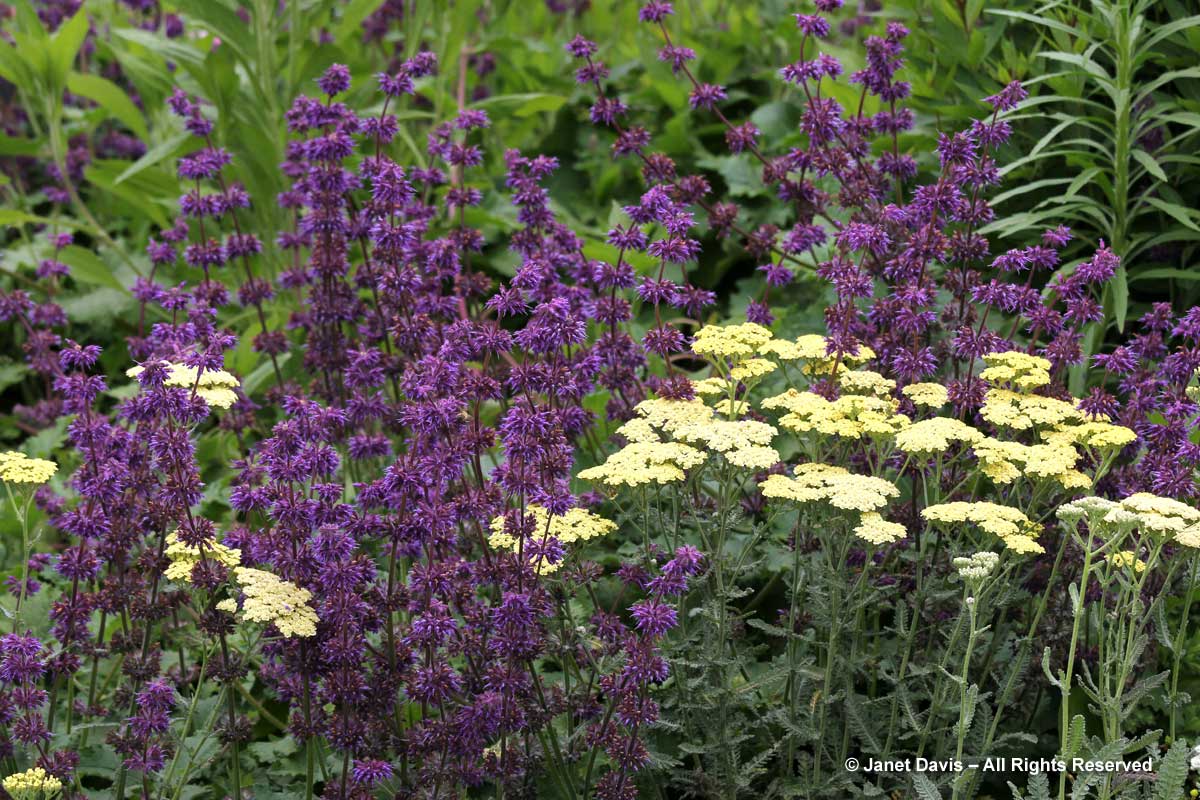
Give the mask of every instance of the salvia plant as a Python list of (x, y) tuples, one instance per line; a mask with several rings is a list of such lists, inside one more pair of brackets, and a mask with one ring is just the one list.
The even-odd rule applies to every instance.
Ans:
[[(1002, 216), (1024, 192), (1000, 195), (1003, 173), (1040, 163), (1013, 144), (1035, 104), (1023, 82), (975, 75), (974, 117), (937, 128), (905, 72), (913, 15), (832, 0), (782, 12), (650, 0), (632, 5), (376, 2), (210, 3), (17, 3), (4, 26), (6, 247), (0, 313), (11, 357), (0, 369), (10, 403), (0, 461), (6, 598), (0, 600), (0, 788), (6, 798), (601, 798), (663, 797), (1174, 798), (1198, 791), (1200, 727), (1190, 700), (1197, 648), (1200, 312), (1166, 296), (1130, 301), (1128, 268), (1157, 241), (1137, 224), (1153, 208), (1191, 228), (1162, 171), (1195, 127), (1182, 100), (1156, 111), (1143, 102), (1189, 70), (1140, 77), (1155, 46), (1187, 41), (1193, 18), (1148, 24), (1149, 3), (1061, 19), (1045, 10), (1007, 10), (1021, 37), (1095, 42), (1084, 55), (1048, 54), (1097, 84), (1075, 98), (1089, 108), (1116, 94), (1116, 182), (1084, 195), (1098, 168), (1081, 169), (1066, 197)], [(787, 21), (788, 60), (771, 68), (768, 115), (750, 90), (725, 85), (696, 21)], [(555, 91), (492, 94), (488, 82), (514, 41), (554, 47)], [(588, 128), (569, 157), (528, 148), (529, 117)], [(605, 38), (586, 34), (616, 13), (649, 60), (610, 68)], [(1064, 111), (1053, 137), (1110, 128), (1097, 115)], [(677, 156), (681, 125), (726, 152)], [(968, 42), (988, 10), (965, 2), (955, 18)], [(579, 191), (576, 174), (600, 163), (613, 180)], [(544, 38), (521, 26), (524, 13), (549, 24)], [(638, 82), (661, 76), (656, 107)]]

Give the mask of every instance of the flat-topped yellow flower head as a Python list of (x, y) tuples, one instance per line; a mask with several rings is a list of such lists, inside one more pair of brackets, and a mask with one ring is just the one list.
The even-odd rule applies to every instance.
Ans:
[[(240, 386), (238, 379), (230, 373), (222, 369), (200, 371), (196, 368), (183, 364), (168, 362), (168, 378), (163, 382), (165, 386), (189, 389), (195, 389), (196, 394), (211, 407), (230, 408), (237, 400), (237, 395), (233, 390)], [(126, 370), (127, 377), (136, 378), (145, 370), (141, 365)]]
[(1040, 527), (1018, 509), (983, 501), (968, 502), (956, 501), (932, 505), (922, 510), (922, 516), (933, 523), (952, 524), (971, 523), (1002, 540), (1007, 548), (1018, 553), (1041, 553), (1045, 550), (1036, 540), (1036, 534), (1040, 532)]
[[(525, 508), (525, 515), (533, 520), (529, 539), (539, 542), (552, 537), (564, 544), (586, 541), (612, 533), (618, 528), (615, 523), (583, 508), (573, 507), (561, 515), (552, 515), (541, 505), (531, 504)], [(498, 515), (490, 522), (489, 544), (493, 549), (518, 551), (520, 542), (512, 534), (505, 530), (505, 515)], [(560, 565), (539, 559), (537, 563), (538, 573), (545, 575), (557, 571)]]
[(197, 563), (204, 559), (215, 561), (229, 568), (238, 567), (241, 562), (241, 550), (234, 548), (230, 548), (217, 541), (213, 541), (201, 546), (188, 545), (179, 539), (177, 533), (173, 532), (166, 539), (167, 546), (164, 553), (171, 562), (162, 574), (171, 581), (190, 583), (193, 569)]
[(895, 440), (897, 447), (908, 453), (919, 456), (926, 456), (947, 452), (953, 443), (972, 444), (982, 441), (985, 437), (978, 430), (955, 418), (947, 417), (935, 417), (913, 423), (908, 427), (896, 433)]
[(703, 452), (683, 443), (673, 442), (633, 442), (609, 456), (603, 464), (580, 471), (577, 476), (582, 480), (598, 482), (612, 488), (624, 486), (633, 487), (656, 484), (666, 484), (683, 481), (686, 476), (685, 471), (704, 463), (706, 458)]
[(743, 324), (707, 325), (697, 331), (693, 339), (692, 350), (696, 355), (705, 356), (718, 360), (728, 359), (735, 362), (750, 358), (758, 353), (760, 347), (773, 338), (769, 329), (755, 323), (741, 323)]
[(988, 367), (981, 372), (980, 377), (993, 385), (1008, 384), (1022, 392), (1027, 392), (1049, 383), (1051, 362), (1045, 358), (1014, 350), (987, 354), (982, 358)]
[(237, 566), (233, 573), (243, 593), (242, 618), (247, 621), (273, 624), (284, 638), (298, 637), (303, 638), (315, 636), (319, 617), (309, 604), (312, 596), (310, 592), (267, 571)]
[(863, 513), (877, 511), (887, 505), (890, 499), (899, 496), (899, 489), (893, 484), (881, 478), (851, 473), (843, 468), (830, 465), (809, 463), (796, 466), (792, 477), (781, 475), (770, 475), (758, 486), (766, 498), (786, 500), (803, 504), (816, 501), (827, 503), (835, 508)]
[(4, 790), (15, 800), (49, 800), (58, 796), (64, 786), (57, 777), (48, 773), (41, 767), (35, 767), (23, 772), (14, 774), (5, 778), (2, 783)]
[(906, 385), (901, 389), (901, 393), (912, 401), (915, 405), (930, 408), (939, 408), (948, 402), (948, 392), (945, 386), (935, 383), (922, 382)]
[(37, 458), (30, 458), (22, 453), (14, 451), (0, 452), (0, 480), (12, 484), (39, 485), (47, 483), (57, 470), (57, 466), (53, 461)]

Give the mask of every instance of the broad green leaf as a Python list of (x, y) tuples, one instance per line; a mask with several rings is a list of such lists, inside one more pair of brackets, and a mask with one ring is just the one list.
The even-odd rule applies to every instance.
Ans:
[(82, 8), (58, 29), (52, 38), (49, 47), (51, 86), (60, 87), (65, 86), (73, 65), (90, 27), (86, 11)]
[(99, 286), (104, 286), (120, 290), (125, 289), (111, 269), (98, 257), (90, 251), (76, 245), (71, 245), (59, 251), (59, 259), (71, 267), (71, 277), (79, 281)]
[(75, 72), (71, 74), (67, 82), (68, 89), (73, 93), (87, 98), (95, 102), (107, 111), (109, 115), (123, 124), (141, 139), (145, 140), (149, 136), (145, 121), (141, 113), (120, 87), (108, 80), (100, 76)]

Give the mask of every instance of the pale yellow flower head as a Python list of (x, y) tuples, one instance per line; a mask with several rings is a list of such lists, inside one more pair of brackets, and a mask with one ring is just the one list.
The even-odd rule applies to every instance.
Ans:
[(764, 496), (771, 499), (780, 499), (798, 503), (825, 502), (837, 509), (861, 512), (876, 512), (887, 505), (889, 500), (899, 496), (900, 492), (895, 485), (881, 478), (851, 473), (843, 468), (824, 464), (807, 463), (795, 466), (793, 477), (781, 475), (769, 475), (759, 486)]
[(982, 379), (994, 385), (1006, 383), (1011, 385), (1019, 391), (1029, 391), (1049, 383), (1051, 362), (1045, 358), (1018, 351), (1005, 351), (984, 355), (983, 360), (989, 366), (979, 375)]
[(967, 581), (978, 583), (989, 577), (999, 563), (999, 555), (989, 551), (974, 552), (970, 557), (958, 557), (953, 559), (953, 565), (960, 576)]
[(167, 546), (164, 553), (171, 562), (163, 573), (167, 579), (178, 582), (191, 583), (192, 568), (203, 559), (214, 561), (230, 568), (239, 566), (241, 562), (241, 550), (234, 548), (230, 548), (217, 541), (209, 542), (202, 547), (189, 545), (180, 540), (176, 532), (172, 532), (166, 539)]
[(603, 464), (580, 471), (578, 476), (581, 480), (598, 482), (613, 488), (624, 486), (634, 487), (652, 484), (665, 484), (684, 481), (685, 471), (704, 463), (706, 457), (702, 451), (685, 444), (674, 442), (633, 442), (609, 456)]
[(855, 536), (874, 545), (882, 545), (892, 543), (905, 538), (907, 531), (902, 524), (885, 520), (880, 514), (873, 512), (867, 512), (862, 515), (859, 525), (854, 529)]
[(935, 383), (926, 383), (908, 384), (901, 389), (901, 393), (908, 398), (916, 405), (931, 408), (938, 408), (948, 403), (948, 392), (945, 386)]
[(838, 379), (840, 387), (846, 392), (853, 394), (867, 394), (882, 397), (890, 395), (896, 388), (896, 381), (886, 378), (878, 372), (867, 370), (852, 370), (840, 374)]
[[(588, 540), (606, 535), (616, 530), (616, 524), (584, 508), (574, 507), (562, 515), (552, 515), (541, 505), (531, 504), (525, 508), (525, 515), (533, 520), (530, 538), (539, 542), (546, 538), (554, 538), (565, 545)], [(517, 552), (521, 543), (505, 529), (505, 515), (498, 515), (490, 522), (489, 544), (493, 549)], [(540, 559), (537, 564), (539, 574), (549, 574), (557, 571), (560, 565)]]
[(48, 773), (42, 767), (34, 767), (24, 772), (14, 774), (5, 778), (2, 783), (4, 790), (15, 800), (48, 800), (58, 796), (64, 786), (58, 778)]
[(1101, 421), (1091, 420), (1076, 424), (1065, 424), (1054, 429), (1041, 431), (1040, 435), (1047, 443), (1056, 444), (1080, 445), (1091, 448), (1102, 449), (1123, 447), (1135, 441), (1138, 437), (1134, 431), (1126, 427)]
[[(237, 399), (237, 395), (233, 390), (241, 385), (237, 378), (225, 370), (205, 370), (201, 372), (195, 367), (177, 363), (168, 363), (168, 376), (164, 383), (165, 386), (189, 389), (195, 389), (196, 395), (206, 402), (209, 406), (229, 409)], [(135, 379), (146, 369), (140, 365), (131, 368), (126, 371), (127, 376)]]
[(759, 348), (773, 338), (769, 329), (755, 323), (708, 325), (697, 331), (693, 339), (692, 350), (697, 355), (740, 361), (755, 355), (759, 352)]
[(244, 595), (242, 618), (247, 621), (273, 624), (284, 638), (298, 637), (303, 638), (315, 636), (318, 616), (308, 603), (312, 597), (310, 592), (267, 571), (237, 566), (233, 573)]
[(768, 359), (760, 358), (748, 358), (730, 370), (730, 377), (734, 380), (750, 383), (771, 373), (777, 369), (776, 364)]
[(0, 452), (0, 480), (12, 484), (21, 484), (38, 485), (47, 483), (57, 470), (57, 466), (54, 462), (38, 458), (29, 458), (25, 454), (14, 451)]
[(895, 437), (896, 445), (902, 450), (913, 455), (924, 456), (946, 452), (955, 443), (974, 444), (983, 440), (985, 436), (974, 428), (953, 417), (934, 417), (929, 419), (918, 421), (897, 433)]
[(1040, 427), (1060, 427), (1066, 424), (1084, 422), (1086, 416), (1071, 403), (1053, 398), (994, 388), (986, 392), (984, 404), (980, 411), (982, 418), (999, 428), (1022, 431)]
[(955, 501), (932, 505), (922, 510), (922, 516), (931, 522), (946, 525), (957, 523), (971, 523), (1002, 540), (1008, 548), (1020, 553), (1034, 552), (1039, 553), (1044, 552), (1044, 548), (1036, 542), (1035, 535), (1040, 532), (1040, 527), (1018, 509), (983, 501), (970, 502)]

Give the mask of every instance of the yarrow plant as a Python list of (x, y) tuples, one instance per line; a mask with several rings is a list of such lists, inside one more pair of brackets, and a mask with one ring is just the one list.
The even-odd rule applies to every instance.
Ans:
[[(10, 631), (0, 638), (0, 751), (8, 796), (403, 798), (850, 796), (987, 797), (1006, 787), (977, 764), (990, 754), (1108, 761), (1136, 752), (1156, 764), (1145, 776), (1071, 767), (1057, 774), (1058, 797), (1165, 797), (1186, 782), (1186, 665), (1200, 534), (1196, 479), (1200, 312), (1155, 303), (1133, 336), (1116, 340), (1097, 327), (1121, 255), (1097, 241), (1086, 261), (1064, 262), (1071, 231), (1052, 226), (1037, 242), (992, 254), (989, 202), (1027, 89), (1013, 81), (986, 99), (987, 113), (964, 130), (940, 132), (933, 152), (911, 152), (903, 24), (867, 18), (859, 69), (824, 51), (842, 7), (829, 0), (794, 15), (793, 58), (777, 72), (799, 124), (786, 142), (772, 142), (686, 44), (669, 2), (650, 0), (635, 15), (661, 43), (658, 58), (684, 86), (692, 114), (717, 126), (735, 162), (752, 166), (775, 201), (767, 224), (659, 151), (598, 44), (579, 34), (565, 44), (599, 140), (644, 182), (597, 242), (553, 198), (564, 171), (556, 157), (493, 149), (495, 107), (467, 99), (464, 49), (456, 98), (442, 83), (444, 64), (415, 37), (372, 76), (334, 62), (278, 109), (286, 137), (271, 181), (238, 160), (222, 87), (183, 80), (162, 103), (180, 128), (177, 215), (148, 236), (124, 342), (85, 344), (55, 294), (72, 269), (53, 257), (0, 296), (0, 312), (44, 393), (21, 416), (30, 434), (0, 465), (22, 548), (7, 547)], [(761, 277), (742, 314), (702, 282), (699, 262), (715, 239), (739, 247)], [(361, 12), (367, 41), (386, 42), (393, 22), (415, 25), (412, 4), (390, 3)], [(827, 293), (823, 329), (802, 329), (787, 303), (810, 286)], [(917, 774), (896, 766), (922, 758), (951, 767)], [(843, 765), (868, 754), (886, 766), (850, 772)], [(53, 254), (84, 245), (50, 231)], [(1049, 797), (1043, 775), (1014, 790)], [(67, 203), (84, 205), (69, 175), (61, 175)], [(234, 34), (231, 59), (252, 43)]]

